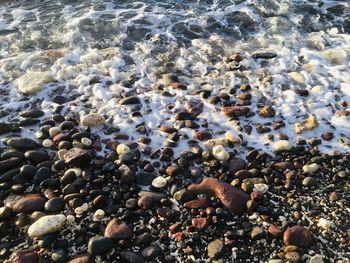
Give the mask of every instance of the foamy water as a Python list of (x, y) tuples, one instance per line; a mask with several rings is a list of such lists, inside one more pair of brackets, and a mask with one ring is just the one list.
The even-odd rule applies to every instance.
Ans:
[[(251, 135), (241, 132), (239, 126), (220, 112), (220, 104), (213, 105), (203, 100), (205, 110), (198, 117), (199, 125), (207, 121), (214, 138), (220, 138), (227, 131), (242, 135), (245, 144), (271, 153), (273, 142), (266, 134), (257, 134), (255, 124), (284, 120), (286, 127), (272, 131), (268, 134), (286, 134), (293, 145), (298, 138), (319, 138), (324, 131), (334, 132), (335, 138), (328, 142), (324, 141), (320, 147), (325, 152), (336, 150), (347, 151), (350, 144), (350, 116), (342, 116), (335, 112), (348, 110), (350, 106), (339, 106), (340, 101), (350, 103), (350, 4), (346, 1), (247, 1), (238, 0), (226, 1), (149, 1), (126, 3), (119, 1), (63, 1), (5, 1), (0, 8), (0, 71), (1, 111), (9, 112), (0, 121), (10, 121), (17, 118), (17, 110), (37, 105), (46, 111), (48, 118), (56, 105), (51, 100), (55, 94), (62, 94), (72, 99), (63, 110), (64, 115), (75, 114), (81, 116), (90, 112), (98, 112), (104, 114), (109, 124), (115, 126), (135, 140), (144, 135), (135, 133), (135, 127), (142, 123), (147, 127), (152, 147), (162, 147), (167, 136), (158, 131), (160, 125), (173, 124), (171, 118), (176, 110), (184, 107), (185, 100), (191, 98), (200, 99), (200, 95), (194, 95), (196, 90), (211, 90), (211, 96), (229, 92), (232, 88), (243, 83), (249, 83), (252, 87), (252, 103), (251, 110), (257, 113), (259, 104), (273, 105), (277, 115), (273, 118), (263, 119), (257, 115), (250, 118), (241, 118), (240, 126), (251, 124), (253, 128)], [(18, 89), (16, 80), (28, 72), (43, 71), (52, 78), (39, 93), (24, 100)], [(175, 96), (165, 97), (157, 88), (157, 84), (163, 84), (162, 76), (165, 72), (176, 74), (182, 83), (187, 85), (187, 91), (174, 90), (169, 87), (163, 88)], [(117, 101), (124, 93), (133, 93), (142, 100), (142, 117), (130, 117), (135, 107), (121, 106)], [(304, 121), (309, 115), (314, 115), (319, 123), (319, 128), (297, 135), (294, 129), (295, 123)], [(241, 71), (229, 71), (227, 63), (222, 62), (234, 52), (238, 52), (245, 58), (241, 64), (247, 69)], [(186, 140), (192, 138), (193, 130), (184, 127), (180, 133), (189, 137), (182, 137), (177, 152), (187, 148)], [(254, 59), (251, 55), (257, 52), (272, 52), (278, 54), (275, 59)], [(294, 89), (307, 89), (310, 95), (303, 97), (296, 94)], [(128, 88), (120, 84), (131, 77), (133, 85)], [(230, 101), (236, 101), (235, 97), (231, 96)], [(246, 151), (238, 146), (237, 151)]]

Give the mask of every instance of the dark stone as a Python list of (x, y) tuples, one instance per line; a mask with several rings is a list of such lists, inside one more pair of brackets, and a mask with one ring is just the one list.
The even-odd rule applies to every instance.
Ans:
[(152, 173), (142, 172), (138, 172), (136, 175), (136, 184), (141, 185), (151, 185), (152, 182), (155, 177), (156, 176)]
[(314, 236), (312, 232), (308, 229), (306, 227), (300, 226), (297, 225), (289, 228), (284, 232), (283, 237), (283, 241), (286, 246), (293, 245), (297, 246), (298, 247), (307, 248), (311, 246), (314, 242)]
[(147, 260), (153, 259), (159, 256), (161, 253), (162, 252), (160, 248), (159, 247), (155, 245), (150, 245), (152, 246), (149, 246), (144, 249), (143, 249), (141, 253), (143, 257)]
[(39, 146), (37, 142), (29, 138), (23, 137), (15, 137), (8, 140), (7, 139), (7, 143), (9, 146), (18, 150), (31, 150), (35, 149)]
[(21, 161), (20, 159), (16, 157), (12, 157), (12, 158), (2, 161), (0, 161), (0, 173), (3, 173), (8, 171), (14, 168), (18, 168), (21, 163)]
[(144, 261), (143, 257), (136, 254), (136, 253), (128, 251), (124, 251), (120, 253), (121, 259), (126, 263), (144, 263)]
[(11, 255), (10, 260), (13, 263), (38, 263), (39, 261), (39, 255), (35, 252), (28, 250), (17, 250)]
[(113, 241), (110, 238), (98, 236), (95, 236), (91, 238), (90, 239), (88, 243), (88, 250), (89, 254), (96, 255), (101, 255), (106, 253), (115, 246), (114, 245)]
[(7, 123), (2, 123), (1, 121), (0, 126), (0, 134), (4, 134), (10, 132), (11, 132), (12, 128), (12, 127), (11, 125)]
[(32, 151), (27, 151), (25, 154), (25, 158), (31, 162), (34, 163), (40, 163), (49, 160), (49, 156), (46, 152), (38, 150), (30, 150)]
[(35, 166), (31, 165), (23, 165), (20, 169), (20, 175), (28, 179), (32, 179), (35, 175), (37, 171), (37, 168)]
[(5, 201), (5, 205), (12, 207), (13, 211), (16, 213), (24, 213), (28, 214), (33, 212), (35, 211), (39, 211), (43, 210), (45, 202), (45, 199), (40, 196), (39, 194), (26, 194), (28, 195), (20, 196), (12, 196), (8, 197)]
[(54, 197), (50, 199), (45, 203), (45, 210), (49, 212), (58, 212), (63, 210), (65, 205), (65, 203), (63, 199), (58, 197)]
[(36, 173), (34, 177), (34, 182), (37, 184), (39, 184), (46, 179), (50, 178), (52, 174), (51, 169), (50, 169), (46, 167), (43, 167), (39, 169)]
[(19, 114), (19, 116), (26, 118), (38, 118), (44, 116), (44, 111), (36, 109), (31, 110), (21, 111)]
[(129, 96), (131, 97), (127, 97), (120, 100), (120, 104), (123, 105), (141, 104), (141, 102), (139, 98), (135, 96)]
[(89, 165), (91, 160), (91, 157), (88, 151), (78, 148), (73, 148), (69, 150), (64, 156), (65, 161), (68, 166), (77, 167), (85, 167)]

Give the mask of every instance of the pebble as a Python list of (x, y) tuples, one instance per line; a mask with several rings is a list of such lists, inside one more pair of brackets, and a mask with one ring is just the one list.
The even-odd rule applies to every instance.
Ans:
[(214, 178), (206, 178), (199, 184), (191, 184), (187, 189), (194, 194), (203, 194), (212, 195), (218, 198), (224, 206), (234, 212), (241, 212), (245, 209), (249, 196), (245, 193), (226, 183), (218, 179)]
[(192, 225), (195, 229), (202, 230), (208, 227), (209, 225), (209, 220), (206, 218), (193, 218), (192, 221)]
[(81, 143), (86, 146), (91, 146), (92, 145), (92, 141), (88, 138), (84, 137), (81, 139)]
[(262, 238), (264, 234), (264, 230), (261, 228), (257, 226), (253, 228), (251, 232), (251, 237), (253, 240), (256, 239), (260, 239)]
[(142, 196), (138, 201), (138, 206), (143, 209), (146, 210), (147, 210), (151, 208), (153, 203), (153, 199), (151, 197), (147, 196)]
[(269, 190), (269, 186), (267, 184), (261, 183), (257, 183), (259, 184), (255, 184), (254, 187), (254, 191), (257, 191), (264, 194), (265, 193)]
[(48, 212), (58, 212), (63, 210), (65, 205), (65, 203), (63, 199), (59, 197), (54, 197), (50, 199), (45, 203), (45, 210)]
[(108, 224), (105, 230), (104, 236), (115, 240), (126, 239), (131, 239), (133, 236), (133, 231), (124, 223), (119, 223), (117, 219), (112, 219)]
[[(307, 263), (324, 263), (324, 259), (323, 261), (324, 257), (322, 255), (318, 254), (317, 254), (313, 256), (312, 256)], [(341, 262), (340, 260), (339, 262)]]
[(314, 242), (314, 238), (313, 234), (310, 230), (305, 227), (301, 226), (292, 226), (294, 227), (287, 228), (283, 235), (283, 241), (286, 246), (293, 245), (297, 246), (298, 247), (307, 248), (311, 246)]
[(109, 238), (100, 236), (94, 236), (89, 239), (88, 246), (88, 250), (89, 254), (94, 255), (101, 255), (105, 254), (111, 249), (115, 246), (113, 241)]
[(123, 155), (128, 154), (132, 151), (131, 150), (127, 145), (123, 144), (119, 144), (116, 149), (116, 151), (118, 155)]
[(296, 263), (300, 262), (301, 257), (299, 253), (297, 252), (289, 252), (285, 254), (285, 258), (288, 262), (292, 263)]
[(52, 138), (56, 136), (57, 135), (62, 131), (60, 127), (51, 127), (49, 130), (49, 134)]
[(27, 194), (25, 195), (20, 197), (16, 200), (12, 202), (11, 203), (10, 205), (15, 213), (24, 213), (28, 214), (33, 212), (35, 211), (39, 211), (44, 209), (45, 201), (44, 197), (43, 199), (39, 194)]
[(276, 152), (284, 151), (288, 151), (291, 150), (292, 146), (292, 144), (287, 140), (281, 140), (279, 141), (274, 143), (273, 146), (273, 150)]
[(152, 245), (143, 249), (141, 253), (143, 257), (147, 260), (149, 260), (153, 259), (157, 257), (161, 254), (162, 251), (161, 250), (158, 246), (154, 245)]
[(120, 100), (120, 104), (123, 105), (128, 105), (141, 104), (141, 103), (140, 99), (136, 96), (129, 96), (131, 97), (127, 97)]
[(22, 160), (16, 157), (13, 157), (6, 160), (0, 161), (0, 173), (3, 173), (15, 168), (16, 168), (20, 165), (21, 161)]
[(127, 251), (122, 251), (120, 254), (122, 260), (126, 263), (144, 263), (144, 260), (142, 256), (140, 256), (133, 252)]
[(41, 91), (44, 85), (45, 84), (49, 82), (53, 81), (53, 79), (50, 73), (46, 72), (36, 71), (27, 71), (26, 73), (16, 80), (17, 87), (20, 92), (26, 95), (33, 95)]
[(37, 252), (29, 250), (16, 250), (10, 257), (10, 259), (11, 263), (39, 263), (39, 256)]
[(206, 198), (199, 198), (201, 199), (193, 200), (189, 201), (184, 204), (184, 207), (188, 209), (204, 209), (208, 207), (209, 205), (209, 200)]
[(165, 188), (168, 182), (164, 177), (160, 176), (156, 177), (152, 182), (152, 186), (158, 189), (160, 189)]
[(305, 77), (300, 73), (298, 72), (292, 72), (288, 73), (289, 77), (294, 81), (301, 84), (304, 84), (306, 81)]
[(219, 145), (215, 145), (213, 148), (212, 153), (213, 151), (213, 156), (217, 159), (221, 161), (225, 161), (229, 159), (230, 155), (229, 154), (225, 149), (223, 146)]
[(324, 218), (320, 218), (318, 222), (318, 226), (319, 226), (326, 230), (330, 229), (334, 224), (333, 222)]
[(85, 167), (89, 165), (91, 160), (91, 157), (88, 151), (78, 148), (72, 148), (64, 154), (64, 159), (66, 163), (68, 166), (79, 167)]
[(208, 257), (212, 259), (217, 259), (221, 257), (223, 255), (224, 249), (225, 248), (224, 245), (223, 241), (217, 239), (213, 241), (211, 241), (208, 245)]
[(101, 126), (107, 123), (104, 117), (100, 114), (95, 113), (91, 113), (82, 117), (81, 122), (81, 123), (83, 126), (92, 127), (96, 127)]
[(313, 164), (304, 165), (303, 168), (303, 172), (306, 173), (312, 173), (316, 172), (319, 168), (320, 166), (317, 164), (315, 163), (311, 163)]
[(271, 118), (275, 116), (276, 114), (276, 113), (273, 107), (268, 105), (266, 106), (265, 106), (259, 110), (259, 115), (262, 117), (267, 118)]
[(35, 149), (39, 146), (37, 142), (29, 138), (23, 137), (13, 137), (8, 140), (7, 143), (9, 146), (18, 150), (31, 150)]
[(31, 237), (40, 237), (49, 233), (51, 233), (60, 230), (64, 225), (66, 221), (66, 216), (64, 215), (59, 214), (57, 215), (50, 215), (44, 216), (39, 219), (30, 226), (28, 230), (28, 235)]
[(97, 209), (94, 214), (93, 216), (93, 220), (96, 221), (100, 221), (104, 218), (105, 214), (105, 211), (101, 209)]
[(12, 126), (10, 124), (6, 123), (0, 122), (0, 134), (4, 134), (10, 132), (12, 130)]
[(316, 185), (317, 183), (316, 179), (313, 177), (307, 177), (303, 179), (302, 184), (307, 187), (311, 187)]
[(50, 139), (45, 139), (42, 143), (43, 147), (48, 148), (52, 147), (54, 144), (54, 142)]

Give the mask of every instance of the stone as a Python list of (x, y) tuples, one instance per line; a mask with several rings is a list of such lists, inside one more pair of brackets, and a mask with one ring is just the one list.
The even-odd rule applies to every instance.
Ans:
[(240, 158), (236, 157), (233, 158), (228, 161), (227, 167), (228, 165), (228, 170), (232, 175), (236, 173), (237, 171), (245, 169), (246, 164), (244, 160)]
[(120, 256), (123, 261), (123, 262), (128, 263), (144, 263), (144, 260), (142, 256), (136, 254), (136, 253), (129, 251), (124, 251), (120, 253)]
[(136, 237), (134, 243), (137, 246), (143, 245), (147, 245), (151, 243), (152, 243), (153, 239), (152, 235), (150, 233), (146, 232), (141, 234), (137, 236)]
[(0, 173), (4, 173), (15, 168), (19, 167), (21, 163), (21, 159), (20, 159), (16, 157), (13, 157), (6, 160), (0, 161)]
[(291, 150), (292, 146), (290, 142), (287, 140), (282, 140), (275, 142), (273, 145), (273, 150), (276, 152), (284, 151), (288, 151)]
[(96, 127), (104, 125), (106, 122), (105, 118), (100, 114), (96, 113), (91, 113), (86, 115), (81, 119), (81, 123), (83, 126), (92, 127)]
[(88, 151), (78, 148), (73, 148), (64, 154), (64, 158), (65, 162), (68, 166), (77, 167), (85, 167), (89, 165), (91, 160), (91, 157)]
[(112, 219), (108, 224), (105, 230), (104, 236), (115, 240), (127, 239), (131, 239), (133, 236), (133, 231), (124, 223), (119, 223), (117, 219)]
[(313, 173), (317, 171), (320, 167), (317, 163), (312, 163), (310, 164), (304, 165), (303, 168), (303, 172), (306, 173)]
[(5, 207), (0, 207), (0, 222), (7, 220), (12, 214), (13, 212), (12, 208), (7, 206), (3, 206)]
[(253, 240), (256, 239), (260, 239), (262, 238), (264, 234), (264, 230), (261, 228), (257, 226), (253, 228), (251, 232), (251, 237)]
[(164, 177), (160, 176), (156, 177), (154, 180), (153, 178), (152, 185), (152, 186), (158, 189), (160, 189), (165, 188), (168, 182)]
[(50, 199), (45, 203), (45, 210), (48, 212), (58, 212), (63, 210), (65, 205), (65, 203), (63, 199), (59, 197), (54, 197)]
[(61, 229), (64, 225), (66, 221), (66, 216), (64, 215), (59, 214), (57, 215), (50, 215), (44, 216), (39, 219), (32, 224), (29, 228), (28, 231), (28, 235), (31, 237), (40, 237), (45, 235), (51, 233), (55, 232)]
[(141, 104), (141, 103), (140, 99), (136, 96), (129, 96), (131, 97), (127, 97), (120, 100), (120, 104), (123, 105), (128, 105)]
[(220, 200), (222, 204), (230, 210), (234, 212), (242, 212), (246, 207), (246, 203), (249, 199), (248, 195), (240, 190), (218, 179), (214, 178), (206, 178), (199, 184), (192, 184), (187, 188), (190, 192), (196, 195), (201, 194), (211, 195), (214, 196)]
[(147, 260), (149, 260), (153, 259), (157, 257), (161, 254), (162, 251), (161, 251), (160, 247), (159, 247), (155, 245), (151, 245), (143, 249), (141, 253), (143, 257)]
[(208, 250), (208, 257), (212, 259), (216, 259), (220, 258), (223, 254), (225, 248), (224, 246), (224, 242), (218, 239), (214, 240), (209, 243), (207, 248)]
[(209, 200), (206, 198), (199, 198), (201, 199), (192, 200), (184, 204), (184, 207), (188, 209), (204, 209), (208, 207), (209, 205)]
[(222, 110), (223, 114), (229, 117), (245, 116), (249, 114), (250, 112), (250, 108), (246, 106), (239, 106), (233, 105), (235, 106), (222, 107), (221, 112)]
[(319, 226), (324, 229), (327, 230), (331, 228), (334, 224), (333, 222), (324, 218), (320, 218), (318, 222), (318, 226)]
[(140, 191), (139, 194), (140, 197), (146, 196), (150, 197), (156, 202), (160, 202), (162, 199), (167, 198), (167, 195), (162, 193), (153, 192), (149, 191)]
[(23, 137), (14, 137), (7, 140), (7, 145), (18, 150), (31, 150), (35, 149), (39, 147), (39, 144), (35, 141), (29, 138)]
[(36, 163), (35, 164), (43, 162), (49, 160), (49, 156), (46, 152), (39, 150), (31, 150), (26, 152), (25, 153), (25, 158), (32, 163)]
[(190, 99), (185, 102), (185, 106), (186, 110), (192, 114), (196, 115), (197, 116), (202, 113), (204, 104), (200, 100), (196, 99)]
[(312, 177), (307, 177), (303, 179), (302, 184), (307, 187), (311, 187), (316, 185), (317, 183), (316, 179)]
[(305, 77), (300, 73), (298, 72), (292, 72), (288, 73), (289, 77), (294, 81), (301, 84), (304, 84), (306, 81)]
[(288, 262), (292, 263), (296, 263), (300, 262), (301, 257), (299, 253), (295, 251), (291, 252), (289, 252), (285, 254), (285, 258)]
[(312, 256), (307, 263), (324, 263), (323, 258), (325, 257), (321, 256), (323, 255), (317, 254), (313, 256)]
[(172, 219), (178, 216), (179, 212), (173, 209), (167, 208), (158, 208), (156, 212), (157, 212), (158, 216), (164, 218), (168, 219)]
[(88, 246), (88, 250), (89, 254), (94, 255), (101, 255), (105, 254), (111, 249), (114, 247), (114, 243), (110, 238), (106, 237), (98, 236), (94, 236), (89, 239)]
[(93, 263), (93, 262), (89, 255), (80, 255), (68, 261), (68, 263)]
[(207, 140), (212, 139), (212, 134), (208, 131), (197, 131), (195, 132), (194, 133), (194, 139), (202, 141), (206, 141)]
[(11, 263), (39, 263), (39, 256), (37, 252), (29, 250), (16, 250), (10, 257), (10, 259)]
[(208, 227), (209, 225), (209, 220), (206, 218), (193, 218), (192, 221), (192, 225), (195, 229), (200, 230), (202, 230)]
[(38, 118), (44, 116), (44, 111), (37, 109), (31, 109), (33, 110), (29, 110), (21, 111), (19, 114), (19, 116), (26, 118)]
[[(24, 213), (28, 214), (33, 212), (36, 211), (40, 211), (44, 209), (45, 199), (38, 194), (25, 194), (27, 195), (19, 196), (14, 196), (14, 201), (13, 201), (7, 204), (13, 209), (14, 213)], [(6, 205), (6, 200), (5, 203)]]
[(272, 224), (271, 224), (268, 229), (268, 232), (272, 235), (276, 237), (278, 237), (282, 235), (282, 230), (278, 227)]
[(306, 248), (310, 247), (314, 242), (314, 238), (313, 234), (310, 230), (305, 227), (297, 225), (289, 228), (284, 232), (283, 237), (283, 241), (286, 246), (293, 245), (298, 246), (296, 247)]
[(259, 115), (262, 117), (267, 118), (271, 118), (275, 116), (276, 114), (276, 113), (273, 107), (268, 105), (265, 106), (259, 110)]
[(0, 122), (0, 135), (3, 134), (10, 132), (11, 132), (12, 128), (12, 126), (10, 124), (6, 123)]
[(252, 58), (257, 59), (271, 59), (277, 57), (277, 54), (273, 52), (256, 52), (252, 54)]
[(138, 201), (138, 206), (143, 209), (146, 210), (150, 209), (152, 207), (153, 203), (153, 199), (151, 197), (147, 196), (142, 196)]
[(19, 91), (24, 94), (27, 95), (34, 95), (42, 90), (44, 84), (54, 81), (51, 74), (47, 72), (33, 71), (29, 71), (16, 80), (16, 84)]
[(179, 82), (179, 80), (177, 76), (173, 74), (165, 74), (162, 76), (164, 84), (166, 85), (170, 85), (175, 82)]

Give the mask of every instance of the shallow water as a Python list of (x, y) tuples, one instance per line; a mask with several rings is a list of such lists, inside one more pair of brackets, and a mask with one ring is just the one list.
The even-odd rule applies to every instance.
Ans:
[[(277, 114), (274, 120), (284, 120), (287, 126), (271, 134), (285, 133), (293, 144), (297, 138), (319, 138), (324, 131), (333, 131), (336, 137), (329, 142), (324, 142), (320, 148), (325, 151), (336, 150), (348, 150), (349, 140), (350, 116), (338, 116), (335, 111), (348, 109), (337, 104), (341, 100), (350, 103), (350, 67), (348, 62), (350, 54), (350, 5), (348, 1), (272, 1), (268, 0), (196, 1), (79, 1), (48, 1), (2, 1), (0, 8), (0, 71), (1, 111), (7, 112), (2, 120), (15, 120), (17, 110), (37, 105), (44, 109), (48, 117), (55, 105), (51, 101), (53, 94), (64, 93), (74, 98), (64, 110), (66, 114), (76, 114), (81, 116), (89, 112), (99, 112), (105, 114), (110, 124), (119, 127), (122, 132), (131, 134), (135, 140), (141, 135), (135, 134), (135, 127), (141, 123), (145, 123), (153, 140), (151, 145), (161, 147), (165, 138), (157, 131), (160, 124), (169, 124), (175, 110), (183, 107), (183, 98), (199, 98), (193, 92), (199, 89), (210, 90), (214, 96), (224, 91), (228, 93), (232, 88), (243, 83), (250, 83), (253, 87), (252, 111), (257, 112), (259, 104), (273, 104)], [(26, 101), (16, 88), (16, 79), (29, 71), (43, 71), (52, 75), (54, 81), (46, 85), (43, 90)], [(230, 130), (237, 134), (241, 133), (238, 126), (220, 113), (220, 106), (204, 102), (204, 111), (198, 118), (203, 122), (208, 121), (214, 137), (220, 137), (223, 132)], [(170, 97), (161, 96), (156, 86), (162, 83), (162, 73), (173, 73), (179, 76), (181, 82), (187, 85), (189, 91), (170, 91), (178, 96)], [(118, 105), (118, 98), (127, 92), (137, 94), (143, 102), (142, 117), (130, 117), (133, 108)], [(272, 141), (264, 134), (258, 134), (253, 127), (251, 135), (243, 134), (243, 138), (247, 145), (271, 152)], [(298, 135), (294, 132), (294, 123), (303, 121), (309, 114), (316, 115), (320, 125), (317, 129)], [(242, 71), (229, 71), (223, 60), (234, 52), (239, 52), (246, 58), (242, 63), (246, 69)], [(277, 53), (277, 57), (269, 60), (251, 58), (251, 54), (257, 51), (268, 51)], [(240, 125), (271, 122), (256, 116), (242, 120)], [(299, 72), (302, 77), (301, 83), (291, 80), (289, 72)], [(306, 97), (299, 97), (293, 89), (307, 89), (311, 94)], [(135, 81), (131, 88), (126, 88), (119, 84), (130, 77)], [(183, 128), (183, 133), (192, 138), (192, 130)], [(274, 82), (266, 84), (265, 76), (271, 76)], [(178, 150), (186, 148), (185, 137)], [(176, 105), (170, 110), (165, 107), (170, 104)], [(92, 83), (91, 78), (98, 78), (97, 83)]]

